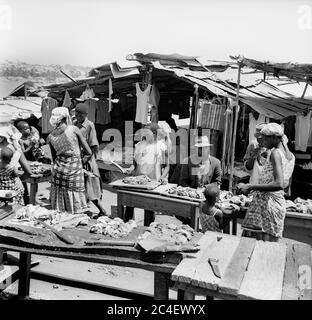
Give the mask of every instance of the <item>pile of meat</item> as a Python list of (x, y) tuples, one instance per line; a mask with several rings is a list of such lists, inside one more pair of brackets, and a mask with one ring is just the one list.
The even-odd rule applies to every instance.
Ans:
[(286, 210), (289, 212), (295, 212), (307, 214), (312, 214), (312, 200), (310, 199), (308, 199), (306, 200), (299, 197), (294, 200), (295, 201), (286, 200)]
[(195, 199), (204, 199), (203, 191), (187, 187), (177, 186), (178, 187), (173, 187), (168, 190), (168, 194), (172, 194), (180, 196), (183, 196)]
[(138, 185), (145, 185), (151, 182), (152, 180), (148, 177), (145, 175), (140, 175), (138, 176), (132, 176), (126, 177), (122, 180), (125, 184)]
[(220, 196), (218, 201), (216, 205), (217, 207), (225, 209), (233, 209), (238, 210), (242, 207), (246, 207), (249, 206), (249, 205), (252, 200), (252, 196), (246, 197), (248, 196), (242, 195), (233, 195), (233, 193), (229, 191), (222, 190), (221, 192), (220, 190)]
[(51, 170), (50, 168), (43, 165), (42, 163), (38, 162), (29, 162), (29, 165), (33, 174), (47, 174), (51, 172)]
[(119, 238), (127, 236), (133, 229), (137, 227), (137, 223), (133, 220), (129, 220), (126, 224), (121, 218), (116, 218), (112, 219), (106, 216), (97, 219), (97, 222), (88, 230), (92, 233), (101, 234), (115, 238)]
[(85, 214), (70, 214), (65, 212), (61, 213), (54, 210), (49, 210), (45, 208), (38, 205), (31, 205), (31, 204), (17, 210), (15, 215), (15, 219), (12, 219), (8, 222), (20, 224), (32, 227), (42, 228), (42, 226), (38, 220), (43, 221), (47, 224), (52, 226), (58, 230), (62, 230), (64, 228), (74, 228), (80, 225), (87, 225), (91, 219)]
[(192, 238), (194, 234), (194, 229), (187, 225), (182, 224), (178, 226), (174, 224), (164, 224), (157, 222), (152, 222), (142, 235), (139, 236), (138, 240), (143, 240), (151, 236), (158, 238), (160, 240), (164, 240), (168, 242), (168, 243), (172, 243), (178, 245), (187, 244)]
[(312, 162), (308, 162), (310, 163), (305, 163), (301, 165), (298, 165), (301, 167), (305, 170), (312, 170)]

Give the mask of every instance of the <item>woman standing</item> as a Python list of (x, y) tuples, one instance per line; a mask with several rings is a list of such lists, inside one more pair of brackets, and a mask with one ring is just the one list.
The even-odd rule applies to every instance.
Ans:
[(271, 150), (270, 157), (263, 165), (259, 171), (259, 184), (239, 184), (238, 187), (244, 194), (252, 191), (253, 199), (249, 207), (245, 218), (243, 222), (243, 227), (259, 231), (262, 231), (262, 240), (276, 241), (282, 237), (284, 226), (284, 221), (286, 213), (286, 207), (284, 195), (284, 189), (288, 187), (290, 178), (294, 168), (295, 157), (289, 150), (287, 146), (286, 139), (283, 128), (276, 123), (268, 123), (261, 131), (264, 147)]
[(50, 122), (53, 127), (52, 131), (47, 138), (50, 145), (53, 161), (52, 172), (51, 195), (51, 208), (60, 211), (65, 211), (71, 213), (79, 213), (88, 211), (86, 200), (83, 169), (82, 164), (80, 150), (80, 143), (86, 154), (90, 156), (92, 153), (86, 141), (83, 137), (79, 129), (71, 124), (71, 122), (68, 109), (64, 107), (58, 107), (53, 109)]
[(13, 190), (18, 192), (17, 196), (13, 198), (13, 204), (24, 205), (24, 187), (19, 176), (16, 175), (16, 172), (19, 165), (21, 166), (24, 172), (22, 177), (26, 178), (33, 174), (19, 146), (18, 141), (21, 135), (14, 126), (9, 123), (9, 119), (4, 120), (5, 116), (1, 114), (0, 116), (1, 120), (0, 127), (0, 156), (2, 149), (5, 150), (8, 148), (13, 151), (13, 155), (8, 166), (1, 166), (0, 173), (0, 189), (5, 190)]

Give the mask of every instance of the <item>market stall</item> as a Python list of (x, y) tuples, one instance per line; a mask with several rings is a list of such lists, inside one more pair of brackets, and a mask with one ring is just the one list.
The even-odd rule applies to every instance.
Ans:
[(170, 284), (170, 275), (186, 253), (198, 251), (197, 242), (201, 235), (188, 226), (167, 226), (160, 224), (154, 224), (149, 227), (137, 227), (133, 221), (127, 224), (117, 218), (113, 219), (108, 218), (94, 221), (84, 215), (75, 215), (57, 214), (37, 206), (28, 206), (9, 211), (5, 210), (11, 214), (0, 214), (3, 218), (0, 223), (0, 238), (1, 242), (0, 249), (20, 252), (19, 268), (19, 285), (18, 296), (27, 297), (29, 292), (31, 254), (50, 256), (75, 260), (101, 263), (109, 265), (124, 266), (152, 271), (155, 273), (154, 282), (154, 299), (168, 299), (168, 292)]
[[(265, 242), (243, 237), (242, 238), (208, 231), (199, 241), (200, 251), (183, 260), (172, 273), (171, 280), (175, 282), (175, 287), (179, 292), (179, 299), (194, 299), (195, 295), (205, 296), (212, 298), (234, 300), (311, 300), (311, 278), (303, 279), (304, 275), (299, 267), (309, 268), (311, 271), (312, 263), (311, 256), (312, 250), (311, 246), (300, 244), (291, 244), (287, 245), (280, 243)], [(304, 285), (300, 285), (302, 281), (309, 281)]]

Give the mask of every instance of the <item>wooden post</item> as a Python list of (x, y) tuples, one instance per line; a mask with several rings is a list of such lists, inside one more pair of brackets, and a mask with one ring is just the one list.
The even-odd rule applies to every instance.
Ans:
[(171, 274), (167, 273), (155, 272), (154, 277), (154, 299), (157, 300), (168, 300), (169, 298), (170, 275)]
[(309, 84), (307, 80), (302, 96), (300, 97), (303, 99), (305, 95), (308, 85)]
[(29, 295), (30, 281), (30, 276), (31, 258), (31, 254), (22, 252), (20, 253), (19, 270), (19, 277), (18, 294), (19, 298), (23, 299), (28, 297)]
[(232, 191), (233, 179), (234, 168), (235, 150), (236, 139), (237, 131), (238, 114), (239, 108), (239, 98), (240, 80), (241, 66), (239, 63), (238, 68), (238, 74), (237, 87), (236, 98), (235, 115), (234, 124), (233, 135), (232, 144), (231, 163), (230, 175), (229, 186), (229, 191)]
[(25, 82), (24, 87), (24, 98), (26, 101), (27, 95), (27, 85)]

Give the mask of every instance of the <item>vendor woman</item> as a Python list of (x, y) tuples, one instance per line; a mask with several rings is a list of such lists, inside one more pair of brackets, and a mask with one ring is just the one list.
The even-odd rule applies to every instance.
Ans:
[[(2, 120), (5, 116), (0, 113), (0, 161), (2, 162), (0, 172), (0, 190), (13, 190), (17, 192), (17, 196), (12, 199), (14, 204), (24, 205), (24, 201), (23, 197), (24, 193), (24, 187), (20, 179), (16, 173), (19, 165), (23, 168), (24, 173), (23, 177), (26, 178), (32, 174), (31, 170), (22, 152), (18, 143), (18, 139), (22, 136), (15, 127), (8, 122)], [(12, 154), (9, 154), (9, 148), (12, 152)], [(10, 163), (5, 163), (7, 159)], [(2, 150), (4, 151), (2, 155)]]
[(264, 163), (259, 171), (258, 184), (239, 184), (238, 188), (244, 193), (252, 192), (253, 197), (242, 225), (245, 228), (258, 231), (261, 240), (270, 241), (277, 241), (282, 237), (286, 212), (286, 205), (284, 195), (284, 190), (289, 184), (289, 180), (292, 174), (294, 167), (294, 156), (288, 149), (283, 128), (278, 123), (269, 123), (262, 128), (261, 133), (263, 140), (263, 145), (271, 151), (269, 159)]
[(75, 126), (71, 125), (71, 122), (68, 109), (64, 107), (56, 107), (52, 112), (50, 120), (53, 130), (49, 135), (47, 140), (50, 145), (53, 160), (51, 188), (51, 203), (52, 209), (63, 212), (76, 213), (80, 213), (88, 211), (85, 190), (83, 168), (80, 153), (80, 144), (86, 155), (91, 156), (92, 152), (86, 141), (83, 137), (79, 129)]

